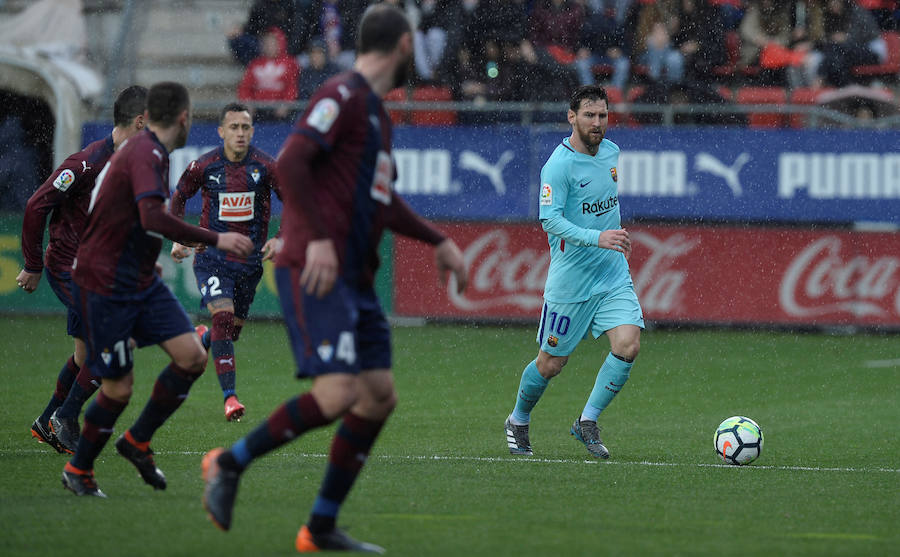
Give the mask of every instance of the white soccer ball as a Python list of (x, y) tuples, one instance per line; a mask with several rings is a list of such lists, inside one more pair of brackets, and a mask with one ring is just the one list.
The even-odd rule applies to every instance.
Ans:
[(738, 465), (745, 465), (751, 463), (760, 456), (763, 446), (763, 432), (757, 423), (749, 418), (741, 416), (733, 416), (723, 421), (716, 430), (714, 437), (715, 448), (717, 455), (723, 459), (727, 464)]

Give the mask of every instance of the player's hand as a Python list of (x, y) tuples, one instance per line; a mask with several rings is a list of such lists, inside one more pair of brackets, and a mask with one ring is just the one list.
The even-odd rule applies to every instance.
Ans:
[(16, 284), (28, 293), (35, 291), (39, 283), (41, 277), (41, 273), (35, 273), (29, 272), (23, 269), (16, 277)]
[(331, 239), (311, 240), (306, 247), (306, 262), (301, 274), (300, 283), (305, 289), (306, 293), (321, 298), (328, 294), (332, 289), (337, 278), (338, 268), (338, 257)]
[(631, 243), (629, 235), (627, 231), (623, 229), (616, 229), (603, 231), (600, 236), (598, 242), (598, 247), (615, 251), (625, 254), (626, 258), (630, 256), (631, 252)]
[(274, 258), (281, 250), (283, 246), (283, 240), (277, 237), (273, 237), (266, 242), (261, 250), (263, 254), (262, 261), (266, 261)]
[(453, 240), (447, 238), (442, 243), (437, 246), (435, 253), (435, 261), (442, 283), (446, 283), (448, 271), (452, 272), (456, 282), (456, 287), (457, 293), (462, 293), (467, 284), (468, 277), (468, 273), (463, 256), (460, 250)]
[(176, 263), (181, 263), (184, 258), (188, 257), (193, 249), (181, 244), (173, 242), (173, 246), (171, 251), (171, 255), (175, 262)]
[(254, 245), (250, 238), (242, 234), (235, 232), (225, 232), (219, 234), (217, 243), (215, 247), (223, 251), (242, 257), (247, 257), (254, 251)]

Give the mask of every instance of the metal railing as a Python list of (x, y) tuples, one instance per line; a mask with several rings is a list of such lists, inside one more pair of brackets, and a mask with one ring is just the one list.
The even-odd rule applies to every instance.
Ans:
[[(629, 118), (638, 115), (658, 116), (659, 121), (653, 124), (669, 127), (681, 125), (680, 119), (702, 115), (719, 116), (746, 116), (752, 114), (776, 114), (785, 116), (783, 127), (791, 127), (790, 115), (803, 117), (803, 128), (900, 129), (900, 114), (872, 119), (860, 119), (846, 113), (822, 106), (790, 104), (779, 105), (761, 104), (748, 105), (740, 104), (678, 104), (612, 103), (611, 110), (617, 117), (621, 125), (638, 124)], [(501, 123), (527, 126), (537, 123), (555, 123), (554, 115), (558, 115), (559, 124), (565, 124), (566, 104), (553, 102), (498, 102), (484, 103), (436, 101), (405, 101), (401, 102), (386, 102), (385, 107), (390, 112), (397, 112), (406, 119), (415, 112), (432, 112), (453, 111), (465, 122), (467, 116), (481, 116), (477, 120), (483, 124)], [(215, 119), (224, 102), (202, 101), (194, 104), (195, 117), (202, 119)], [(270, 102), (254, 102), (246, 104), (257, 109), (289, 108), (297, 114), (307, 106), (306, 100), (292, 103)], [(699, 123), (683, 125), (709, 125)]]

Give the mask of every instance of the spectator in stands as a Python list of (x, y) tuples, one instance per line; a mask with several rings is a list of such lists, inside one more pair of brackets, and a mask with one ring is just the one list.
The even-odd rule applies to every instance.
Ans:
[[(436, 81), (450, 86), (456, 100), (468, 100), (482, 94), (480, 85), (486, 79), (485, 70), (485, 37), (491, 36), (492, 5), (478, 0), (461, 0), (460, 9), (454, 15), (454, 24), (447, 27), (448, 33), (444, 57), (435, 71)], [(470, 89), (467, 94), (463, 89)]]
[(677, 82), (682, 79), (684, 71), (684, 60), (679, 50), (673, 47), (671, 37), (677, 26), (677, 6), (675, 0), (641, 0), (632, 7), (626, 25), (626, 33), (633, 38), (633, 58), (646, 66), (648, 75), (652, 81)]
[(887, 48), (876, 22), (870, 13), (852, 0), (825, 0), (823, 19), (824, 39), (816, 43), (816, 52), (810, 56), (809, 70), (816, 76), (815, 85), (826, 84), (838, 87), (849, 85), (852, 81), (852, 70), (853, 66), (883, 63), (887, 58)]
[[(238, 98), (243, 101), (277, 101), (292, 102), (296, 100), (298, 79), (300, 71), (296, 60), (287, 53), (284, 33), (278, 27), (272, 27), (261, 38), (262, 55), (251, 61), (238, 88)], [(255, 112), (254, 119), (258, 121), (269, 119), (284, 119), (290, 117), (290, 107), (282, 106), (274, 109), (260, 109)]]
[(726, 63), (727, 55), (725, 44), (725, 25), (720, 10), (705, 0), (680, 0), (678, 8), (677, 28), (672, 37), (672, 42), (679, 51), (684, 61), (685, 77), (691, 81), (700, 82), (710, 81), (713, 69)]
[(307, 54), (307, 64), (300, 72), (298, 84), (298, 99), (306, 100), (330, 77), (338, 73), (340, 69), (328, 60), (326, 52), (325, 42), (320, 39), (313, 39), (309, 44), (309, 48)]
[(309, 37), (306, 17), (312, 0), (256, 0), (251, 7), (246, 23), (231, 30), (227, 36), (230, 49), (235, 59), (245, 66), (260, 55), (260, 37), (270, 27), (277, 27), (281, 29), (288, 41), (287, 50), (292, 54), (298, 54), (304, 50)]
[(613, 66), (611, 85), (623, 91), (627, 83), (630, 71), (630, 47), (626, 40), (625, 18), (630, 0), (605, 0), (596, 0), (585, 20), (581, 30), (580, 49), (578, 50), (575, 63), (581, 85), (593, 84), (595, 80), (593, 69), (598, 64)]
[(709, 0), (710, 5), (718, 7), (722, 16), (726, 30), (730, 30), (737, 29), (741, 23), (744, 13), (745, 2), (742, 0)]
[(763, 48), (773, 43), (786, 48), (790, 46), (792, 39), (791, 7), (788, 2), (773, 0), (749, 0), (747, 8), (739, 29), (741, 40), (741, 50), (740, 63), (742, 67), (759, 65), (760, 54)]
[(579, 45), (580, 34), (585, 12), (582, 3), (572, 0), (539, 0), (534, 6), (528, 22), (527, 34), (520, 50), (522, 58), (525, 62), (551, 79), (564, 84), (565, 90), (572, 90), (577, 86), (578, 78), (575, 66), (575, 52)]
[(414, 36), (414, 55), (416, 72), (421, 79), (429, 81), (433, 80), (437, 66), (441, 63), (447, 45), (448, 33), (448, 26), (454, 25), (458, 18), (454, 17), (459, 8), (459, 0), (417, 0), (418, 7), (420, 12), (420, 20)]
[(870, 12), (882, 30), (893, 30), (897, 29), (898, 19), (900, 16), (900, 3), (895, 0), (857, 0), (858, 4)]

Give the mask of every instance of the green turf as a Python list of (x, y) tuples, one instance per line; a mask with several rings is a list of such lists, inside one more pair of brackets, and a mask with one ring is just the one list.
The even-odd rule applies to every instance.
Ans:
[[(898, 367), (866, 367), (866, 360), (897, 360), (900, 347), (897, 336), (836, 336), (765, 332), (647, 331), (629, 384), (600, 419), (612, 458), (607, 464), (588, 461), (585, 449), (568, 435), (568, 426), (581, 409), (605, 353), (605, 340), (581, 345), (560, 377), (554, 379), (533, 415), (531, 437), (536, 457), (528, 461), (508, 455), (501, 426), (513, 403), (522, 367), (536, 354), (532, 328), (430, 326), (395, 329), (395, 370), (400, 403), (340, 518), (354, 536), (387, 546), (391, 555), (778, 555), (889, 555), (900, 547), (900, 466), (898, 462)], [(0, 555), (115, 555), (291, 555), (296, 528), (305, 520), (323, 472), (331, 430), (314, 433), (255, 463), (242, 480), (232, 532), (222, 534), (208, 522), (200, 504), (200, 457), (205, 450), (237, 440), (288, 396), (307, 386), (292, 379), (292, 360), (281, 324), (251, 322), (237, 345), (239, 392), (249, 411), (243, 424), (224, 423), (219, 391), (211, 366), (185, 405), (153, 440), (159, 466), (168, 474), (169, 490), (157, 493), (141, 482), (131, 467), (108, 446), (95, 467), (98, 481), (109, 500), (80, 499), (63, 490), (58, 477), (66, 459), (31, 440), (27, 428), (44, 407), (69, 346), (62, 319), (0, 315), (0, 503)], [(712, 435), (721, 420), (737, 413), (756, 419), (766, 433), (764, 455), (751, 467), (721, 467), (713, 453)], [(119, 422), (118, 432), (134, 421), (165, 358), (157, 348), (137, 351), (136, 398)]]

